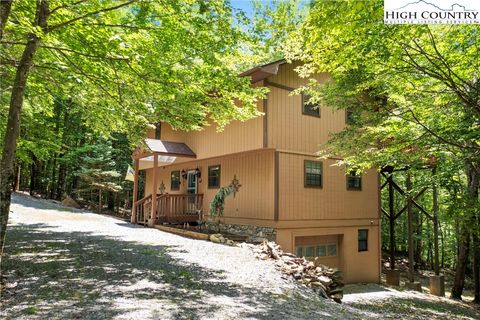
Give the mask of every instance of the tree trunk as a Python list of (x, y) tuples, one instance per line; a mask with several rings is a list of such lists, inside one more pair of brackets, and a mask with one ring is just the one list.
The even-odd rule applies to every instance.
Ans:
[[(473, 229), (475, 229), (476, 221), (476, 217), (474, 212), (468, 211), (465, 221), (462, 222), (461, 229), (461, 233), (459, 241), (459, 252), (455, 277), (452, 289), (452, 298), (460, 299), (463, 292), (465, 277), (468, 261), (470, 242), (472, 232), (477, 232), (477, 230), (471, 230), (473, 225)], [(472, 163), (467, 163), (466, 167), (467, 181), (468, 185), (467, 189), (468, 195), (468, 200), (472, 208), (478, 207), (478, 191), (480, 184), (480, 166)]]
[(64, 111), (63, 117), (63, 121), (62, 142), (62, 150), (59, 156), (59, 165), (57, 182), (56, 195), (56, 200), (62, 200), (62, 196), (67, 192), (66, 187), (66, 165), (62, 159), (65, 155), (65, 151), (63, 148), (66, 148), (67, 140), (67, 132), (69, 117), (69, 113), (72, 102), (72, 100), (68, 98)]
[(113, 213), (115, 210), (115, 203), (116, 193), (112, 192), (113, 191), (108, 191), (107, 194), (107, 206), (108, 210), (112, 211)]
[[(34, 34), (29, 34), (28, 39), (17, 68), (10, 99), (9, 111), (5, 133), (3, 146), (2, 157), (0, 164), (0, 266), (2, 259), (11, 200), (12, 184), (14, 176), (14, 170), (15, 155), (20, 128), (20, 116), (23, 105), (25, 89), (26, 89), (28, 75), (33, 62), (33, 58), (41, 42), (41, 38)], [(41, 0), (37, 0), (36, 16), (34, 25), (46, 28), (46, 23), (48, 16), (48, 5), (47, 1)]]
[(1, 0), (0, 3), (0, 40), (4, 39), (3, 38), (4, 31), (6, 24), (7, 24), (13, 2), (13, 0)]
[(468, 259), (470, 243), (470, 235), (467, 228), (464, 225), (462, 228), (462, 233), (459, 240), (459, 254), (458, 254), (456, 271), (451, 293), (451, 298), (456, 299), (462, 299), (461, 296), (463, 292), (465, 279), (466, 270)]
[(473, 255), (473, 267), (474, 289), (474, 298), (473, 302), (479, 304), (480, 304), (480, 244), (479, 229), (480, 227), (479, 218), (477, 215), (476, 220), (476, 227), (473, 231), (472, 243)]
[(99, 203), (98, 212), (101, 213), (102, 211), (102, 193), (100, 189), (99, 190)]

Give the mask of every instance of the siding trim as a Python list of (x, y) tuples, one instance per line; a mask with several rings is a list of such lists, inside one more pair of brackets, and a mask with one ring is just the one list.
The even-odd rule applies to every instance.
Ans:
[(274, 220), (277, 221), (279, 220), (279, 152), (275, 150), (275, 155), (274, 160), (275, 158), (274, 168), (275, 172), (274, 173)]
[(266, 79), (264, 80), (265, 86), (270, 86), (274, 87), (288, 91), (293, 91), (297, 89), (281, 84), (273, 82), (268, 81), (268, 79)]
[[(265, 148), (259, 148), (261, 149), (257, 149), (251, 150), (238, 152), (227, 154), (215, 156), (207, 158), (202, 158), (189, 161), (181, 162), (174, 162), (170, 164), (161, 166), (166, 168), (173, 165), (180, 165), (184, 166), (188, 165), (192, 163), (197, 163), (200, 161), (217, 159), (233, 157), (243, 154), (258, 153), (272, 151), (276, 150), (273, 148), (269, 148), (263, 149)], [(151, 169), (149, 168), (145, 168), (144, 170)]]
[(264, 112), (263, 121), (263, 148), (267, 148), (268, 146), (268, 93), (267, 96), (264, 100), (263, 98), (263, 114)]
[[(286, 154), (301, 155), (311, 157), (316, 157), (317, 159), (319, 158), (317, 154), (315, 153), (304, 152), (291, 150), (283, 149), (276, 149), (278, 152)], [(343, 160), (343, 158), (337, 157), (326, 157), (327, 160)], [(323, 158), (322, 160), (324, 160)]]

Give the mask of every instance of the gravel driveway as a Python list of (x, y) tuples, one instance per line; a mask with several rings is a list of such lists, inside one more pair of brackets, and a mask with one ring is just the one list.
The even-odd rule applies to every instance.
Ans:
[(2, 311), (3, 319), (236, 319), (346, 319), (354, 317), (346, 307), (318, 298), (314, 293), (302, 288), (276, 270), (272, 262), (256, 260), (246, 248), (224, 246), (205, 241), (189, 239), (156, 230), (133, 225), (117, 219), (74, 209), (65, 208), (49, 202), (15, 193), (11, 209), (10, 226), (7, 237), (7, 255), (4, 266), (9, 284), (13, 283), (3, 296)]

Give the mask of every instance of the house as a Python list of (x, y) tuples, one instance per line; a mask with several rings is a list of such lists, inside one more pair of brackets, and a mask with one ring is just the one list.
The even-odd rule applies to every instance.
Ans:
[[(150, 225), (166, 222), (180, 222), (196, 221), (201, 214), (208, 214), (210, 202), (220, 187), (234, 184), (239, 188), (235, 195), (226, 199), (224, 218), (225, 228), (231, 232), (239, 232), (275, 240), (286, 251), (307, 257), (319, 257), (325, 264), (343, 270), (345, 282), (379, 282), (381, 269), (379, 189), (379, 176), (375, 170), (368, 170), (360, 176), (353, 173), (345, 174), (347, 168), (335, 166), (335, 159), (319, 160), (316, 155), (320, 145), (328, 140), (329, 133), (340, 131), (346, 125), (347, 113), (343, 110), (334, 110), (328, 107), (314, 108), (301, 95), (291, 95), (291, 91), (308, 82), (296, 74), (293, 65), (281, 60), (251, 69), (240, 75), (251, 77), (253, 85), (267, 86), (270, 90), (267, 98), (258, 102), (258, 108), (264, 115), (245, 122), (231, 122), (223, 132), (217, 132), (214, 125), (206, 127), (202, 131), (186, 132), (175, 130), (164, 122), (148, 132), (145, 147), (134, 151), (135, 167), (135, 196), (138, 190), (138, 171), (145, 171), (145, 198), (134, 200), (132, 223), (144, 222)], [(323, 82), (328, 79), (328, 74), (317, 74), (316, 79)]]

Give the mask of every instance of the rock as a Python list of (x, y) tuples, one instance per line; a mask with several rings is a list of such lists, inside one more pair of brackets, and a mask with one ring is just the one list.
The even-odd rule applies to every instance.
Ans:
[(322, 275), (318, 278), (319, 282), (321, 282), (323, 285), (328, 286), (333, 282), (331, 278)]
[(241, 246), (250, 248), (256, 257), (263, 260), (276, 260), (275, 265), (276, 269), (281, 270), (286, 276), (290, 275), (301, 284), (312, 289), (322, 297), (331, 299), (340, 303), (343, 296), (343, 284), (341, 280), (342, 276), (341, 272), (336, 269), (328, 267), (322, 264), (318, 258), (312, 261), (306, 259), (302, 257), (298, 257), (290, 253), (285, 253), (278, 244), (258, 238), (258, 241), (263, 240), (260, 244), (241, 245)]
[(341, 299), (343, 298), (343, 293), (337, 293), (329, 296), (336, 302), (339, 303), (341, 303)]
[(249, 242), (254, 243), (261, 243), (269, 241), (265, 238), (261, 237), (252, 237), (248, 239)]
[(222, 243), (223, 238), (224, 237), (220, 235), (220, 236), (219, 238), (218, 234), (214, 234), (210, 235), (210, 241), (214, 242), (215, 243)]
[(65, 206), (77, 208), (81, 208), (79, 204), (72, 198), (70, 196), (66, 196), (62, 201), (61, 203)]
[(267, 254), (263, 253), (259, 256), (261, 260), (267, 260), (269, 257)]
[(320, 288), (324, 290), (325, 292), (326, 290), (326, 288), (322, 283), (318, 282), (311, 282), (311, 284), (312, 286)]
[(227, 245), (234, 246), (235, 245), (234, 241), (230, 240), (231, 239), (227, 239), (226, 242)]

